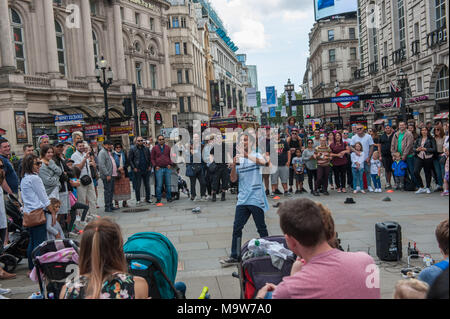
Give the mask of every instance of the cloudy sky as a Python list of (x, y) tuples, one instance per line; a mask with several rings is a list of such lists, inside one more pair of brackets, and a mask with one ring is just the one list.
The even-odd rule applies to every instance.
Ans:
[(306, 61), (309, 54), (309, 40), (308, 35), (314, 23), (314, 9), (313, 0), (210, 0), (213, 6), (223, 21), (232, 41), (239, 47), (238, 53), (247, 53), (247, 64), (258, 66), (258, 80), (259, 90), (265, 92), (265, 86), (276, 86), (279, 96), (283, 91), (289, 77), (296, 86), (296, 92), (300, 91), (298, 86), (302, 83), (306, 65)]

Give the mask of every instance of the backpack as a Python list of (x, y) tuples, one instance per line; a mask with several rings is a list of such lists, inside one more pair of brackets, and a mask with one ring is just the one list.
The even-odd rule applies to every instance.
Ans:
[(411, 179), (407, 173), (405, 176), (405, 179), (404, 190), (409, 192), (416, 191), (417, 189), (416, 185), (414, 183)]

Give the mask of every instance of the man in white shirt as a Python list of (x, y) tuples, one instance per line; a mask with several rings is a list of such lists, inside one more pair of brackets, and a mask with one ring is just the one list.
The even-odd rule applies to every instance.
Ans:
[(89, 166), (89, 161), (90, 155), (87, 151), (84, 141), (78, 141), (76, 144), (76, 152), (70, 158), (74, 161), (74, 165), (80, 169), (81, 173), (80, 178), (83, 178), (83, 176), (87, 176), (91, 177), (91, 182), (89, 185), (85, 185), (81, 184), (77, 189), (78, 195), (78, 201), (81, 203), (87, 203), (89, 207), (88, 215), (92, 220), (92, 214), (96, 213), (96, 198), (95, 189), (94, 185), (92, 181), (92, 175)]
[(374, 149), (374, 142), (371, 136), (364, 132), (364, 127), (362, 124), (358, 124), (356, 130), (357, 134), (352, 137), (351, 144), (351, 148), (352, 152), (356, 152), (359, 157), (360, 153), (353, 148), (358, 141), (362, 144), (364, 152), (364, 171), (366, 174), (368, 189), (371, 192), (375, 192), (371, 185), (370, 168), (370, 163)]

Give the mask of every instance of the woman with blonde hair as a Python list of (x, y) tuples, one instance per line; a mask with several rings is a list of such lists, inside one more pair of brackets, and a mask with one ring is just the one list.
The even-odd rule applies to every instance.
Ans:
[(66, 284), (61, 290), (60, 299), (148, 299), (148, 286), (146, 280), (140, 277), (135, 277), (127, 273), (127, 264), (123, 248), (123, 241), (120, 228), (118, 224), (107, 218), (102, 218), (89, 223), (86, 227), (82, 236), (80, 246), (79, 269), (80, 277)]

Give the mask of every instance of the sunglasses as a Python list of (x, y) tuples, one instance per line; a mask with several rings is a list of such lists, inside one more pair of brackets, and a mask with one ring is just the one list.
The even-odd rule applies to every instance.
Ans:
[(137, 142), (144, 142), (144, 140), (137, 140)]
[(40, 162), (35, 162), (34, 165), (39, 166), (43, 165), (42, 164), (42, 162), (38, 161)]

